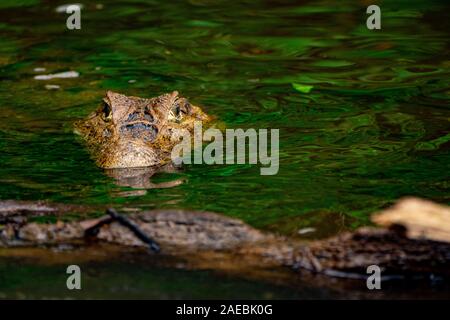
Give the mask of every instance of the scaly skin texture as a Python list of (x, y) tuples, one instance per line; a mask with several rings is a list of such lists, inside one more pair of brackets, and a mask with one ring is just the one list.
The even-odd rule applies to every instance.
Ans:
[(105, 168), (124, 168), (158, 166), (169, 163), (172, 149), (179, 142), (184, 131), (193, 132), (195, 120), (204, 123), (209, 123), (212, 119), (198, 107), (191, 104), (184, 98), (179, 96), (177, 91), (149, 99), (130, 96), (108, 91), (101, 107), (90, 115), (84, 120), (75, 123), (75, 132), (79, 134), (84, 138), (89, 149), (98, 166)]

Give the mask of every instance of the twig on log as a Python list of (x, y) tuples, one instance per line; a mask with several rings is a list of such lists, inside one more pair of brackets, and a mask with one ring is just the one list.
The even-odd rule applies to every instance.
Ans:
[(103, 225), (109, 224), (116, 221), (123, 226), (128, 228), (129, 230), (133, 232), (136, 237), (148, 245), (151, 250), (157, 253), (160, 252), (160, 247), (158, 243), (148, 236), (136, 225), (131, 221), (111, 208), (107, 208), (106, 213), (110, 216), (101, 220), (93, 226), (85, 230), (85, 235), (89, 237), (90, 236), (96, 236)]

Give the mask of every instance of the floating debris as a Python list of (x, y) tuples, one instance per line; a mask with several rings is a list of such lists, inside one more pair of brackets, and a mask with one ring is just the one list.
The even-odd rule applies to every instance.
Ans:
[(46, 71), (46, 68), (42, 67), (37, 67), (32, 70), (35, 72), (42, 72)]
[(60, 86), (58, 85), (45, 85), (45, 88), (48, 90), (59, 90), (60, 88)]
[(34, 78), (34, 79), (39, 80), (49, 80), (57, 78), (75, 78), (79, 76), (79, 73), (75, 71), (65, 71), (67, 72), (55, 73), (57, 74), (41, 75), (36, 75)]
[(314, 87), (310, 85), (306, 85), (298, 83), (292, 83), (292, 87), (296, 90), (302, 93), (309, 93), (313, 88)]
[(309, 233), (315, 232), (316, 230), (317, 229), (313, 228), (309, 227), (311, 228), (303, 228), (299, 230), (298, 229), (298, 234), (301, 235), (303, 235)]

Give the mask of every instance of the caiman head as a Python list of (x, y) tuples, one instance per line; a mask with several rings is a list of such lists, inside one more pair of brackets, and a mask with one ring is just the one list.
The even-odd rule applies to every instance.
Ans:
[(176, 91), (171, 93), (148, 99), (130, 96), (108, 91), (101, 107), (86, 119), (75, 123), (75, 131), (85, 139), (88, 147), (98, 165), (103, 168), (123, 168), (157, 166), (162, 165), (169, 162), (172, 149), (180, 140), (184, 128), (192, 133), (195, 121), (209, 122), (211, 118), (198, 107), (190, 104), (186, 98), (180, 97)]

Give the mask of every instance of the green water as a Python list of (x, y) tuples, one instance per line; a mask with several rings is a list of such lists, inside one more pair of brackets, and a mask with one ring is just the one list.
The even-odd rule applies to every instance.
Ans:
[[(365, 7), (361, 1), (339, 1), (339, 7), (328, 1), (283, 2), (258, 1), (195, 1), (173, 4), (169, 1), (109, 1), (99, 8), (94, 4), (85, 5), (82, 11), (82, 30), (66, 30), (65, 20), (68, 15), (54, 12), (59, 2), (30, 1), (2, 1), (0, 8), (0, 149), (0, 199), (48, 199), (58, 202), (156, 208), (171, 207), (210, 210), (241, 218), (256, 226), (320, 226), (329, 223), (316, 218), (307, 223), (298, 217), (317, 214), (340, 221), (339, 230), (367, 223), (368, 214), (406, 195), (417, 195), (446, 203), (450, 201), (449, 193), (450, 133), (448, 36), (450, 28), (443, 1), (382, 1), (382, 31), (368, 31), (365, 25)], [(225, 122), (228, 128), (280, 128), (280, 170), (276, 176), (260, 176), (257, 165), (187, 165), (181, 175), (189, 181), (177, 188), (148, 190), (144, 196), (123, 197), (127, 188), (119, 187), (96, 166), (72, 132), (72, 122), (84, 117), (97, 107), (107, 88), (131, 95), (150, 97), (172, 90), (177, 90)], [(34, 80), (36, 74), (50, 74), (70, 70), (79, 72), (80, 76), (72, 79)], [(60, 85), (60, 90), (46, 90), (47, 84)], [(306, 85), (313, 87), (308, 93), (299, 91)], [(172, 178), (161, 175), (154, 178), (164, 180)]]
[[(161, 1), (109, 1), (100, 6), (85, 3), (82, 12), (82, 30), (69, 31), (65, 26), (66, 14), (56, 13), (54, 8), (65, 2), (1, 0), (0, 8), (0, 199), (47, 200), (57, 202), (151, 208), (184, 208), (213, 211), (240, 218), (255, 226), (293, 235), (301, 227), (315, 227), (320, 237), (369, 223), (369, 214), (406, 195), (415, 195), (450, 204), (450, 182), (449, 34), (450, 26), (446, 1), (377, 1), (382, 10), (382, 31), (369, 31), (366, 27), (365, 1), (219, 1), (195, 0), (183, 2)], [(165, 174), (154, 176), (155, 181), (184, 177), (187, 182), (175, 188), (146, 190), (139, 196), (124, 196), (132, 189), (119, 186), (93, 163), (84, 147), (72, 132), (72, 122), (86, 116), (97, 107), (107, 89), (148, 98), (174, 89), (220, 119), (230, 128), (280, 128), (280, 170), (276, 176), (260, 176), (258, 165), (189, 165), (175, 177)], [(79, 72), (79, 77), (44, 81), (33, 79), (37, 74), (51, 74), (71, 70)], [(46, 89), (48, 84), (61, 86), (58, 90)]]

